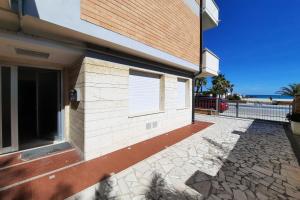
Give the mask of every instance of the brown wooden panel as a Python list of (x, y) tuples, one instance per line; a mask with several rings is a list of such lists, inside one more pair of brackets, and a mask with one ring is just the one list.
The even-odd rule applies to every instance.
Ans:
[(294, 104), (294, 111), (295, 113), (299, 113), (300, 115), (300, 95), (299, 95), (295, 97)]

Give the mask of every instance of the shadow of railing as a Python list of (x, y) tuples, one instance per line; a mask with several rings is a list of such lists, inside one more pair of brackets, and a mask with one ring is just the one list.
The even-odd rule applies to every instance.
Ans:
[(223, 152), (229, 156), (226, 159), (218, 158), (218, 160), (224, 162), (215, 176), (211, 176), (199, 170), (194, 173), (186, 182), (187, 185), (203, 195), (206, 198), (245, 199), (252, 199), (263, 198), (276, 199), (284, 196), (288, 196), (285, 191), (283, 181), (278, 177), (281, 177), (281, 164), (292, 165), (295, 161), (295, 159), (291, 154), (292, 150), (291, 150), (285, 134), (281, 132), (276, 132), (282, 125), (281, 123), (269, 122), (269, 123), (259, 120), (254, 120), (245, 132), (237, 131), (233, 131), (232, 133), (240, 136), (232, 150), (223, 147), (223, 145), (207, 138), (203, 139), (218, 150)]

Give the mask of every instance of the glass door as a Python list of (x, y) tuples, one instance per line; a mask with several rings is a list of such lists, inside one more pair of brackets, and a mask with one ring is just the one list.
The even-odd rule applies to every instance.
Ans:
[(17, 77), (17, 67), (0, 66), (0, 154), (16, 151), (18, 150), (18, 122), (17, 111), (18, 107), (17, 100), (18, 91), (17, 82), (18, 84)]

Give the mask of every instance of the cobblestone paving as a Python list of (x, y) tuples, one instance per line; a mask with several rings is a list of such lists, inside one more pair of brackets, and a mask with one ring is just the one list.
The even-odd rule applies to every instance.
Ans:
[(135, 200), (142, 199), (217, 199), (235, 199), (239, 200), (264, 199), (300, 199), (300, 168), (297, 162), (285, 133), (282, 125), (273, 123), (266, 123), (248, 120), (220, 117), (198, 115), (197, 119), (201, 121), (215, 122), (214, 125), (172, 146), (117, 174), (113, 174), (110, 178), (95, 185), (72, 197), (69, 199), (131, 199)]

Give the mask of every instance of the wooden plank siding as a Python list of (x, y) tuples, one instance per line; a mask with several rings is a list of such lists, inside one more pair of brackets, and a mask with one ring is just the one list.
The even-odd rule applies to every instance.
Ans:
[(297, 95), (294, 99), (293, 112), (299, 114), (300, 114), (300, 95)]

